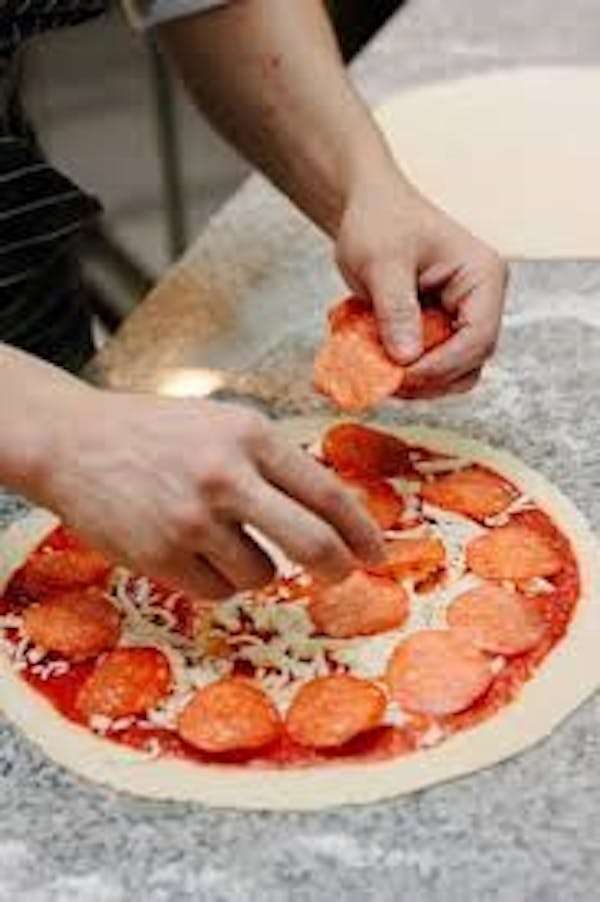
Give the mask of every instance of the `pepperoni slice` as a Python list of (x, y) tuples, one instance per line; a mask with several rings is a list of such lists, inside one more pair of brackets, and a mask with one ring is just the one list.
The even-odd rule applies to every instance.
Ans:
[(353, 480), (348, 480), (349, 486), (363, 504), (382, 530), (388, 530), (398, 526), (404, 512), (404, 503), (403, 499), (390, 484), (382, 480), (359, 481)]
[(386, 708), (386, 698), (382, 690), (371, 681), (348, 675), (341, 674), (317, 678), (304, 685), (295, 696), (286, 718), (287, 731), (293, 740), (299, 744), (313, 748), (329, 748), (343, 745), (359, 734), (374, 728), (380, 724)]
[(443, 475), (428, 483), (422, 483), (420, 494), (424, 500), (438, 507), (455, 512), (479, 521), (502, 512), (516, 498), (516, 493), (512, 486), (503, 479), (487, 470), (479, 467), (470, 467)]
[[(361, 411), (377, 405), (390, 396), (398, 392), (404, 379), (404, 369), (390, 358), (381, 342), (377, 321), (372, 308), (369, 304), (355, 297), (350, 297), (333, 308), (328, 314), (330, 335), (315, 360), (315, 387), (334, 401), (342, 410)], [(426, 351), (445, 340), (452, 334), (451, 320), (445, 311), (440, 308), (427, 307), (422, 312), (423, 344)]]
[(521, 595), (496, 585), (490, 584), (464, 593), (451, 603), (447, 611), (447, 620), (453, 630), (478, 648), (488, 652), (509, 656), (521, 654), (532, 649), (541, 641), (546, 629), (544, 621), (532, 602)]
[(314, 370), (314, 383), (317, 390), (331, 399), (339, 409), (350, 412), (360, 412), (376, 406), (399, 390), (404, 370), (389, 358), (377, 338), (362, 329), (346, 328), (328, 337), (315, 359)]
[(39, 552), (31, 557), (18, 576), (19, 586), (29, 595), (36, 597), (43, 594), (66, 591), (103, 583), (108, 573), (111, 565), (100, 553), (92, 549), (67, 549), (59, 551)]
[(281, 721), (274, 705), (262, 690), (247, 680), (236, 678), (228, 678), (199, 689), (180, 715), (178, 723), (178, 732), (184, 740), (203, 751), (216, 754), (234, 751), (251, 750), (266, 746), (278, 738), (281, 730)]
[(117, 610), (101, 590), (94, 586), (82, 591), (52, 596), (25, 609), (23, 616), (23, 632), (34, 643), (47, 651), (56, 653), (75, 662), (96, 656), (116, 646), (120, 632), (120, 618)]
[(341, 583), (327, 588), (309, 604), (309, 614), (319, 632), (335, 638), (346, 638), (364, 635), (371, 635), (397, 628), (406, 620), (409, 612), (409, 603), (406, 593), (395, 581), (385, 577), (373, 575), (357, 570)]
[(363, 497), (368, 511), (378, 524), (382, 530), (389, 530), (398, 526), (403, 515), (405, 507), (403, 499), (388, 483), (375, 483), (365, 486)]
[(350, 296), (337, 304), (328, 311), (328, 320), (330, 331), (334, 334), (342, 330), (347, 327), (364, 327), (366, 323), (368, 328), (376, 327), (372, 308), (369, 303), (354, 296)]
[[(366, 328), (366, 324), (369, 324), (368, 328), (374, 328), (377, 335), (377, 329), (371, 305), (356, 297), (349, 297), (330, 310), (328, 316), (329, 325), (332, 333), (338, 332), (347, 327), (354, 328)], [(427, 351), (449, 339), (453, 333), (451, 318), (443, 308), (430, 306), (422, 308), (422, 334), (424, 350)]]
[(451, 317), (442, 308), (430, 307), (425, 307), (422, 311), (422, 331), (423, 347), (426, 352), (450, 338), (453, 333)]
[(77, 696), (76, 707), (87, 719), (94, 715), (102, 715), (112, 719), (144, 713), (164, 699), (170, 690), (172, 681), (171, 667), (165, 654), (156, 648), (139, 646), (119, 648), (109, 652), (100, 660), (92, 673), (83, 685)]
[(393, 435), (358, 424), (342, 423), (328, 430), (322, 441), (322, 453), (324, 461), (342, 475), (352, 478), (383, 479), (401, 475), (405, 472), (410, 463), (408, 455), (409, 449), (405, 443)]
[(472, 539), (466, 546), (466, 559), (468, 567), (475, 573), (483, 578), (495, 580), (527, 580), (537, 577), (547, 577), (555, 575), (562, 569), (563, 561), (549, 540), (539, 533), (517, 523), (510, 523), (505, 526), (495, 528), (483, 535)]
[(391, 574), (397, 579), (411, 578), (418, 582), (425, 580), (436, 574), (445, 566), (446, 560), (445, 549), (442, 541), (436, 537), (426, 537), (422, 538), (402, 538), (394, 540), (386, 544), (386, 562), (383, 567), (383, 572)]
[(493, 675), (488, 658), (480, 651), (450, 630), (423, 630), (408, 637), (397, 646), (389, 662), (387, 670), (387, 681), (393, 696), (404, 710), (410, 712), (443, 716), (463, 711), (476, 701), (487, 689), (491, 683)]

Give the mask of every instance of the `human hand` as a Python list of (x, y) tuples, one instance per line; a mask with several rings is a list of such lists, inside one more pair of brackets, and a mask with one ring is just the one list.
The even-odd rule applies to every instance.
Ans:
[[(467, 391), (478, 381), (483, 366), (495, 349), (501, 322), (507, 281), (507, 267), (496, 253), (424, 198), (405, 181), (391, 162), (368, 181), (359, 179), (349, 194), (336, 238), (336, 256), (340, 270), (353, 291), (373, 304), (380, 326), (382, 340), (390, 356), (407, 367), (400, 394), (406, 397), (422, 398)], [(450, 339), (422, 356), (421, 330), (418, 297), (424, 293), (432, 293), (454, 319), (455, 333)]]
[(76, 406), (55, 430), (50, 466), (44, 479), (43, 500), (80, 534), (110, 556), (204, 599), (224, 597), (235, 591), (265, 585), (274, 574), (270, 559), (243, 527), (250, 525), (258, 529), (294, 560), (326, 580), (340, 580), (350, 572), (358, 558), (370, 561), (381, 560), (381, 540), (376, 526), (352, 494), (329, 471), (280, 437), (276, 425), (249, 409), (205, 401), (162, 399), (85, 389), (74, 394)]

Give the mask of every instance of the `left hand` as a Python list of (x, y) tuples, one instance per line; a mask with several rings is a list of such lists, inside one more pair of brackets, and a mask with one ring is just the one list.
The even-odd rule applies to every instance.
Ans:
[[(373, 304), (380, 326), (382, 340), (390, 356), (408, 367), (401, 392), (405, 397), (424, 398), (469, 391), (478, 381), (482, 368), (495, 349), (501, 322), (507, 282), (507, 266), (495, 252), (419, 194), (391, 164), (382, 175), (373, 174), (351, 189), (336, 237), (336, 258), (342, 274), (353, 291)], [(451, 339), (422, 356), (421, 332), (418, 296), (420, 292), (434, 292), (443, 306), (454, 319), (456, 330)]]

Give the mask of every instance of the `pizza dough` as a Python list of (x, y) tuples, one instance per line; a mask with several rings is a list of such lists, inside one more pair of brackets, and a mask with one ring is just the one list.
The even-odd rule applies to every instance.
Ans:
[[(543, 477), (509, 455), (445, 431), (422, 427), (410, 427), (392, 430), (410, 442), (487, 464), (539, 502), (571, 541), (580, 569), (581, 594), (567, 634), (513, 701), (497, 715), (470, 729), (453, 735), (440, 745), (392, 760), (268, 771), (239, 767), (195, 764), (189, 761), (159, 758), (107, 741), (65, 719), (40, 695), (28, 687), (13, 669), (5, 654), (0, 652), (0, 702), (6, 715), (54, 760), (82, 776), (123, 791), (156, 798), (199, 801), (209, 805), (246, 809), (318, 809), (335, 805), (370, 802), (409, 792), (494, 764), (525, 749), (542, 739), (600, 685), (600, 571), (598, 546), (587, 524), (571, 503)], [(0, 536), (0, 589), (58, 522), (45, 511), (34, 511)], [(297, 418), (282, 424), (292, 440), (313, 442), (332, 422)]]
[(600, 163), (600, 133), (597, 124), (600, 101), (600, 67), (562, 67), (521, 68), (486, 73), (405, 90), (392, 98), (379, 110), (378, 118), (405, 173), (427, 196), (506, 256), (517, 258), (594, 258), (600, 256), (600, 190), (597, 177)]

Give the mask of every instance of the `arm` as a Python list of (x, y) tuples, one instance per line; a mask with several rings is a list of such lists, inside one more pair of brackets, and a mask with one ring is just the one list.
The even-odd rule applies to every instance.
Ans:
[(347, 78), (321, 2), (314, 0), (286, 3), (275, 0), (237, 0), (219, 9), (162, 24), (160, 32), (193, 97), (220, 131), (335, 241), (337, 262), (351, 288), (372, 301), (380, 321), (383, 338), (390, 353), (405, 364), (417, 359), (422, 351), (417, 298), (419, 289), (436, 289), (461, 326), (452, 340), (411, 367), (406, 385), (422, 395), (464, 388), (473, 381), (495, 342), (500, 321), (505, 285), (505, 267), (495, 254), (421, 196), (397, 168), (374, 121)]
[(281, 439), (270, 422), (246, 409), (203, 401), (179, 401), (116, 393), (93, 388), (49, 365), (0, 343), (0, 394), (4, 416), (0, 444), (0, 482), (57, 512), (71, 527), (108, 555), (201, 597), (222, 597), (236, 590), (264, 584), (273, 576), (270, 561), (242, 527), (248, 523), (255, 526), (297, 560), (327, 579), (342, 579), (354, 565), (355, 556), (378, 561), (381, 551), (378, 530), (351, 494), (327, 470)]

